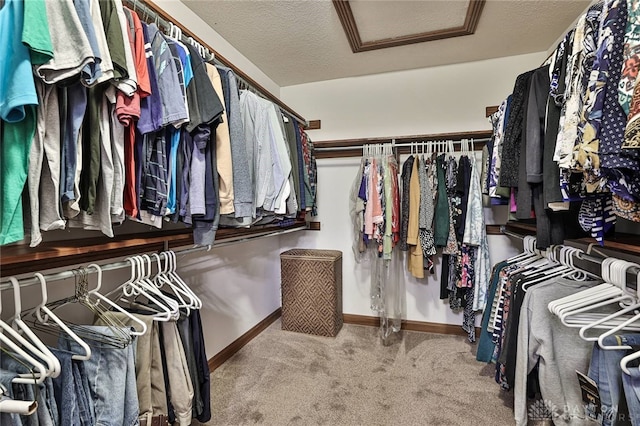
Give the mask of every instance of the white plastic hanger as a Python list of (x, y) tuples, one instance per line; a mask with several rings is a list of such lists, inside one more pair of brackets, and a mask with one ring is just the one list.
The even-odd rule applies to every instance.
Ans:
[(147, 287), (151, 293), (155, 295), (157, 299), (162, 300), (172, 313), (173, 318), (177, 320), (180, 316), (179, 306), (179, 302), (168, 296), (160, 291), (151, 278), (152, 268), (152, 260), (150, 256), (146, 254), (140, 256), (142, 260), (144, 268), (143, 276), (141, 280)]
[(174, 315), (170, 309), (151, 294), (147, 290), (148, 285), (141, 281), (144, 274), (144, 267), (142, 259), (135, 255), (134, 257), (126, 259), (132, 263), (132, 275), (129, 281), (122, 285), (121, 288), (124, 295), (129, 297), (142, 295), (154, 304), (155, 308), (159, 310), (159, 312), (153, 315), (154, 320), (164, 322), (171, 320)]
[[(41, 289), (42, 299), (40, 304), (36, 308), (36, 315), (39, 321), (45, 324), (49, 320), (53, 321), (72, 339), (80, 345), (84, 352), (80, 354), (74, 354), (71, 359), (82, 360), (88, 360), (91, 356), (91, 350), (88, 344), (85, 342), (61, 320), (46, 306), (48, 297), (47, 294), (46, 282), (43, 275), (40, 273), (33, 274), (37, 277), (41, 285)], [(43, 312), (46, 316), (45, 317), (41, 316)]]
[(13, 413), (22, 415), (27, 416), (32, 414), (36, 412), (38, 405), (36, 401), (15, 400), (7, 397), (2, 398), (6, 391), (3, 386), (0, 385), (0, 413)]
[[(635, 296), (626, 290), (626, 279), (622, 279), (611, 274), (612, 269), (621, 268), (625, 270), (631, 265), (627, 262), (621, 261), (617, 262), (613, 259), (604, 259), (602, 270), (602, 276), (605, 283), (584, 291), (566, 297), (563, 303), (555, 303), (552, 312), (559, 316), (564, 324), (570, 327), (581, 327), (580, 336), (586, 340), (593, 341), (597, 338), (586, 337), (585, 332), (592, 328), (600, 328), (605, 322), (609, 322), (617, 316), (626, 312), (619, 311), (616, 315), (607, 315), (595, 312), (593, 310), (610, 304), (635, 301)], [(584, 313), (591, 312), (589, 315)], [(577, 313), (581, 316), (576, 317)]]
[(506, 260), (507, 263), (513, 263), (523, 259), (530, 258), (534, 257), (539, 258), (541, 257), (540, 253), (534, 249), (535, 237), (529, 236), (525, 236), (523, 239), (523, 252)]
[(177, 282), (187, 291), (191, 294), (196, 304), (195, 309), (201, 309), (203, 305), (201, 300), (186, 283), (179, 275), (177, 272), (177, 257), (175, 251), (169, 250), (171, 251), (165, 252), (171, 257), (171, 268), (168, 274)]
[(89, 268), (95, 268), (97, 275), (97, 284), (95, 289), (89, 291), (89, 295), (95, 297), (119, 312), (125, 315), (132, 321), (138, 325), (140, 329), (135, 328), (129, 333), (132, 335), (138, 336), (146, 334), (147, 329), (146, 324), (138, 318), (111, 300), (100, 293), (99, 292), (102, 282), (102, 270), (100, 266), (96, 264), (91, 264), (86, 267)]
[[(29, 363), (32, 371), (35, 370), (32, 374), (20, 374), (12, 380), (12, 383), (33, 384), (40, 384), (47, 378), (47, 370), (41, 361), (37, 360), (29, 353), (19, 346), (16, 342), (18, 342), (42, 359), (46, 356), (40, 353), (36, 348), (8, 325), (4, 321), (0, 320), (0, 328), (6, 332), (14, 338), (16, 343), (0, 331), (0, 341), (25, 361)], [(1, 296), (0, 298), (0, 314), (2, 309)]]
[(619, 285), (613, 284), (610, 275), (610, 267), (617, 259), (608, 258), (603, 260), (601, 270), (602, 277), (605, 282), (592, 288), (558, 299), (549, 303), (548, 307), (551, 312), (559, 316), (563, 310), (586, 306), (622, 295), (624, 293), (623, 288)]
[[(627, 345), (604, 345), (604, 339), (609, 336), (614, 334), (626, 328), (639, 320), (640, 320), (640, 314), (636, 314), (622, 323), (608, 331), (602, 334), (598, 338), (598, 343), (601, 348), (607, 350), (628, 349), (632, 349), (632, 347)], [(637, 278), (637, 285), (640, 284), (640, 273), (638, 273)], [(636, 294), (637, 300), (640, 296), (640, 291), (636, 290)], [(626, 278), (626, 270), (630, 267), (624, 267), (624, 274)], [(636, 309), (640, 307), (640, 303), (636, 304)], [(628, 307), (622, 310), (627, 311), (631, 308)], [(632, 266), (640, 267), (640, 265), (633, 264)], [(617, 279), (621, 279), (620, 274), (617, 277)]]
[(26, 336), (38, 349), (45, 357), (41, 359), (47, 364), (47, 375), (54, 378), (59, 376), (61, 370), (61, 366), (59, 361), (42, 340), (37, 336), (35, 334), (21, 318), (22, 308), (19, 281), (14, 277), (8, 277), (13, 287), (14, 301), (14, 315), (11, 320), (13, 327)]
[[(188, 316), (193, 305), (193, 303), (190, 294), (186, 293), (183, 289), (176, 286), (166, 274), (167, 270), (166, 266), (163, 268), (160, 256), (156, 252), (151, 255), (156, 258), (158, 269), (157, 273), (151, 280), (159, 290), (164, 286), (168, 286), (179, 301), (179, 308), (185, 309)], [(188, 298), (188, 304), (187, 302), (184, 297)]]

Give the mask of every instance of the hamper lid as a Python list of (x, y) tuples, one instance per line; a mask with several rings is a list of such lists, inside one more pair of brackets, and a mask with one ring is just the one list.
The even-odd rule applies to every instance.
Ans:
[(302, 258), (306, 259), (327, 260), (334, 260), (342, 257), (342, 252), (338, 250), (329, 250), (311, 249), (307, 249), (295, 248), (281, 253), (281, 258)]

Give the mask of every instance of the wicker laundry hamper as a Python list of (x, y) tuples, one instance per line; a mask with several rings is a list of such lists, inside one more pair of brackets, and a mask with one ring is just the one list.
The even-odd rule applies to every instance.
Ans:
[(293, 249), (281, 253), (282, 303), (282, 329), (310, 334), (335, 337), (343, 326), (342, 307), (342, 252), (330, 250)]

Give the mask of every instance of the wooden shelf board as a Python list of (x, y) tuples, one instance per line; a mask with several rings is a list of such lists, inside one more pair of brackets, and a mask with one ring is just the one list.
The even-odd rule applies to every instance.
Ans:
[[(24, 245), (5, 246), (0, 249), (0, 277), (17, 275), (61, 267), (102, 261), (120, 257), (164, 250), (166, 244), (171, 250), (194, 244), (192, 230), (186, 228), (182, 230), (169, 230), (138, 234), (121, 235), (111, 239), (107, 237), (92, 238), (45, 242), (34, 248)], [(275, 231), (290, 229), (306, 229), (306, 222), (298, 221), (291, 226), (283, 227), (276, 225), (267, 225), (248, 228), (220, 228), (216, 234), (216, 244), (245, 237), (254, 237), (263, 234), (270, 234)]]
[[(590, 237), (569, 239), (566, 240), (567, 243), (573, 242), (587, 245), (594, 244), (598, 248), (604, 249), (636, 256), (640, 256), (640, 235), (620, 233), (614, 235), (605, 237), (604, 246), (600, 246), (595, 239)], [(531, 223), (511, 221), (505, 225), (505, 229), (521, 235), (535, 235), (536, 231), (536, 225)]]

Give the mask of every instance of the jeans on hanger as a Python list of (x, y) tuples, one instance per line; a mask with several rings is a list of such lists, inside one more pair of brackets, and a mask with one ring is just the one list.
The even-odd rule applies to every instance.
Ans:
[[(134, 347), (133, 343), (124, 348), (116, 348), (107, 344), (91, 340), (85, 340), (91, 349), (91, 357), (84, 362), (88, 380), (91, 399), (94, 408), (96, 425), (103, 426), (132, 426), (138, 424), (138, 400), (136, 382)], [(76, 353), (80, 353), (84, 350), (77, 342), (65, 335), (61, 335), (58, 342), (60, 348)], [(108, 336), (115, 336), (114, 331), (108, 326), (83, 326), (83, 329), (91, 329), (97, 334), (102, 334)]]
[[(8, 371), (0, 368), (0, 388), (2, 388), (4, 395), (9, 398), (14, 399), (13, 390), (13, 385), (12, 381), (18, 374), (13, 371)], [(0, 413), (0, 425), (7, 426), (22, 426), (22, 422), (19, 414), (13, 413)], [(0, 360), (6, 356), (7, 355), (0, 355)]]
[(640, 368), (636, 366), (629, 368), (631, 374), (622, 373), (622, 380), (626, 398), (629, 414), (629, 418), (632, 425), (640, 425)]
[[(622, 394), (622, 378), (623, 374), (620, 366), (620, 362), (623, 357), (628, 354), (628, 350), (616, 350), (602, 349), (597, 342), (594, 345), (588, 376), (597, 383), (602, 407), (603, 423), (604, 426), (628, 424), (627, 413), (620, 409), (620, 401)], [(615, 335), (607, 336), (603, 342), (605, 346), (619, 346), (623, 345), (636, 346), (640, 346), (640, 334), (629, 334), (625, 335)]]
[[(160, 344), (157, 324), (150, 315), (144, 315), (136, 313), (132, 313), (135, 317), (144, 322), (147, 327), (147, 332), (143, 335), (137, 337), (134, 350), (135, 358), (136, 385), (139, 409), (139, 420), (145, 420), (147, 425), (151, 425), (153, 416), (167, 415), (168, 411), (166, 396), (166, 391), (160, 352)], [(118, 312), (107, 312), (106, 315), (114, 317), (127, 326), (138, 327), (126, 314)], [(104, 325), (103, 319), (97, 319), (96, 324)]]
[(73, 353), (60, 349), (50, 348), (51, 352), (57, 357), (61, 365), (61, 374), (53, 380), (55, 398), (60, 416), (60, 425), (70, 425), (91, 426), (95, 425), (95, 417), (90, 393), (88, 380), (83, 361), (72, 359)]
[[(29, 416), (22, 416), (22, 426), (59, 426), (59, 418), (57, 404), (55, 399), (52, 379), (48, 376), (43, 382), (37, 385), (31, 384), (13, 384), (13, 398), (20, 400), (36, 401), (38, 405), (36, 413)], [(30, 373), (29, 369), (23, 364), (17, 360), (7, 356), (2, 358), (2, 369), (21, 374), (26, 374)], [(38, 392), (36, 393), (36, 386), (38, 386)]]

